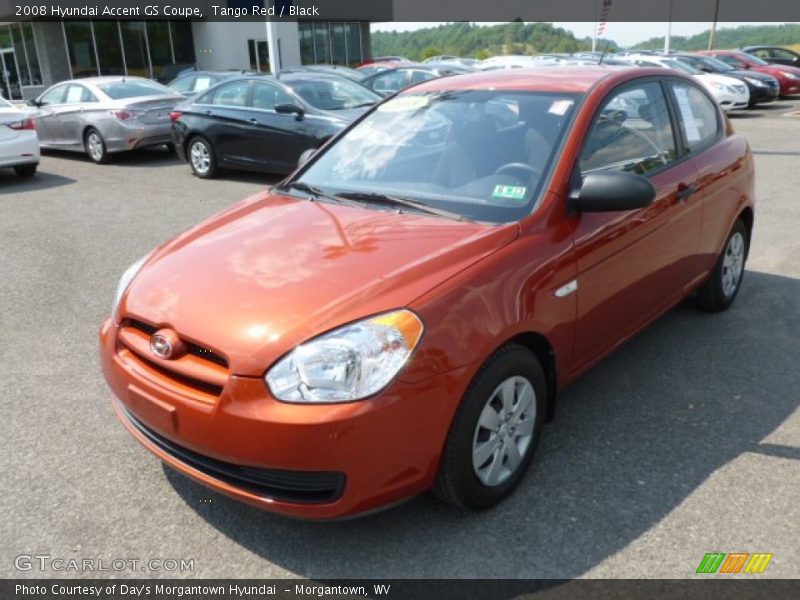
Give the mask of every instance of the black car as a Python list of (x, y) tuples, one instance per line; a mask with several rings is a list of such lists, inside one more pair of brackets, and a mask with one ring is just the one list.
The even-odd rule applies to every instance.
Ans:
[(711, 73), (717, 73), (741, 80), (747, 85), (750, 96), (749, 107), (761, 103), (771, 102), (778, 99), (780, 91), (780, 85), (777, 79), (769, 75), (752, 70), (746, 70), (738, 69), (722, 61), (710, 56), (690, 54), (673, 54), (670, 58), (676, 59), (704, 72)]
[(369, 90), (342, 77), (317, 73), (282, 74), (279, 79), (269, 75), (246, 75), (226, 80), (209, 89), (193, 100), (177, 106), (172, 113), (172, 138), (177, 154), (189, 163), (194, 173), (203, 178), (213, 177), (220, 168), (283, 173), (293, 171), (303, 151), (318, 147), (381, 99)]
[(755, 56), (769, 63), (798, 67), (800, 67), (800, 53), (786, 48), (773, 46), (766, 46), (761, 45), (757, 46), (749, 46), (742, 48), (742, 51)]
[(240, 76), (246, 74), (255, 74), (255, 71), (232, 70), (226, 71), (192, 71), (186, 72), (167, 84), (167, 87), (189, 99), (193, 98), (211, 87), (224, 80)]
[(444, 76), (472, 72), (470, 68), (452, 64), (453, 65), (439, 66), (419, 65), (395, 68), (381, 71), (367, 77), (361, 81), (362, 85), (383, 96), (393, 94), (411, 85)]

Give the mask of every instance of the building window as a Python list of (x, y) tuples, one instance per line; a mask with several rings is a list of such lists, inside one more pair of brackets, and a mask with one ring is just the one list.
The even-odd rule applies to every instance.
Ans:
[(152, 68), (153, 77), (157, 79), (162, 79), (162, 73), (168, 65), (174, 64), (169, 23), (165, 22), (150, 21), (146, 23), (146, 28), (149, 46), (149, 51)]
[(175, 63), (179, 64), (194, 65), (195, 61), (195, 55), (191, 21), (179, 21), (177, 22), (170, 22)]
[(65, 21), (64, 28), (70, 64), (73, 78), (96, 76), (98, 73), (93, 41), (91, 22), (87, 21)]
[(126, 73), (121, 44), (119, 27), (117, 21), (98, 21), (93, 23), (94, 36), (100, 58), (99, 70), (101, 75), (125, 75)]
[(330, 30), (332, 54), (332, 64), (337, 65), (347, 65), (345, 31), (344, 24), (340, 23), (330, 23)]
[(42, 85), (42, 79), (38, 54), (36, 47), (34, 33), (32, 23), (21, 23), (26, 59), (29, 73), (28, 84), (23, 83), (23, 85), (34, 85), (32, 86)]
[(330, 43), (327, 23), (313, 23), (315, 55), (315, 62), (329, 64), (330, 62)]
[(313, 23), (298, 23), (300, 43), (301, 63), (304, 64), (314, 64), (317, 62), (315, 57), (314, 46), (314, 42)]
[(271, 72), (269, 56), (268, 42), (265, 40), (258, 40), (250, 39), (248, 41), (248, 45), (250, 61), (250, 68), (255, 71), (264, 72)]
[(360, 64), (363, 62), (363, 58), (361, 40), (361, 29), (359, 23), (345, 23), (346, 34), (347, 54), (347, 65), (352, 67)]
[(151, 77), (151, 71), (146, 36), (145, 23), (141, 21), (120, 21), (120, 25), (122, 41), (125, 55), (125, 62), (128, 75), (146, 77)]

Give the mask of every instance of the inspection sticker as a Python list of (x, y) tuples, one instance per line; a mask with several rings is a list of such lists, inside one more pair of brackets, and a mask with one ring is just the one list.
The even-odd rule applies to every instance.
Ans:
[(549, 113), (561, 116), (565, 115), (570, 108), (574, 105), (572, 100), (557, 100), (552, 103), (548, 111)]
[(523, 186), (496, 185), (493, 192), (492, 196), (496, 198), (502, 198), (516, 200), (522, 200), (525, 196), (527, 188)]
[(377, 110), (380, 112), (403, 112), (416, 110), (427, 106), (430, 102), (429, 96), (415, 95), (404, 95), (393, 99), (380, 105)]

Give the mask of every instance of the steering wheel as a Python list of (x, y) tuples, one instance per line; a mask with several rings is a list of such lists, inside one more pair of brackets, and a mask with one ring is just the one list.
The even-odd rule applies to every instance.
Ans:
[(527, 182), (526, 174), (531, 176), (531, 180), (535, 180), (541, 177), (541, 171), (527, 163), (517, 162), (512, 162), (501, 166), (495, 171), (494, 175), (500, 175), (506, 173), (512, 174), (516, 173), (518, 174), (523, 173), (520, 179)]
[(664, 154), (657, 144), (646, 135), (640, 131), (615, 120), (613, 120), (608, 123), (615, 125), (620, 129), (633, 135), (644, 141), (649, 146), (654, 150), (655, 154), (662, 163), (666, 165), (669, 161)]

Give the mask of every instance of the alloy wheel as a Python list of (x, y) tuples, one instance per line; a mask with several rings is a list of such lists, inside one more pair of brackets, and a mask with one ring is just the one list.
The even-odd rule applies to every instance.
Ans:
[(724, 255), (721, 275), (722, 290), (725, 297), (729, 298), (733, 296), (736, 292), (740, 283), (744, 265), (745, 245), (744, 238), (741, 233), (735, 232), (729, 240)]
[(513, 376), (503, 381), (490, 396), (481, 413), (473, 436), (472, 461), (475, 474), (483, 484), (491, 487), (500, 485), (510, 478), (520, 466), (531, 445), (536, 417), (536, 401), (534, 388), (529, 380), (520, 376)]
[(190, 158), (193, 169), (200, 174), (204, 174), (208, 172), (211, 164), (211, 156), (208, 147), (203, 142), (197, 141), (192, 144), (190, 150)]

